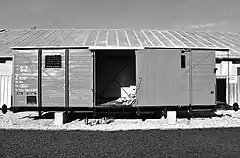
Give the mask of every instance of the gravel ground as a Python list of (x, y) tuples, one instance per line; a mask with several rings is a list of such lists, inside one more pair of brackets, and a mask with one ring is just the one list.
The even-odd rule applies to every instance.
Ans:
[(239, 157), (240, 151), (240, 136), (238, 136), (240, 132), (240, 112), (224, 111), (217, 111), (218, 117), (208, 118), (201, 114), (202, 117), (193, 118), (190, 121), (184, 118), (184, 114), (179, 114), (179, 118), (176, 125), (168, 125), (166, 119), (151, 119), (143, 121), (137, 119), (123, 120), (117, 119), (110, 123), (91, 126), (84, 124), (84, 120), (76, 119), (61, 126), (53, 126), (53, 117), (50, 113), (41, 119), (36, 119), (37, 113), (33, 112), (25, 112), (13, 114), (9, 112), (5, 115), (0, 114), (0, 157), (181, 157), (185, 158), (190, 157)]

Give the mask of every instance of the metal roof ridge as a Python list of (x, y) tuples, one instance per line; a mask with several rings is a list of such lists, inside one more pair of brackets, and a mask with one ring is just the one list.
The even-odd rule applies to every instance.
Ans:
[(188, 32), (196, 32), (213, 33), (224, 33), (237, 34), (235, 33), (239, 34), (239, 32), (220, 31), (213, 31), (209, 30), (205, 31), (201, 30), (185, 30), (171, 29), (167, 29), (151, 28), (38, 28), (34, 29), (28, 28), (21, 28), (17, 29), (19, 28), (13, 29), (15, 28), (8, 29), (4, 28), (6, 29), (0, 29), (0, 32), (7, 31), (12, 31), (10, 30), (16, 31), (33, 30), (64, 30), (62, 31), (67, 30), (140, 30), (138, 31), (145, 30), (154, 30), (162, 32), (163, 31), (171, 31)]

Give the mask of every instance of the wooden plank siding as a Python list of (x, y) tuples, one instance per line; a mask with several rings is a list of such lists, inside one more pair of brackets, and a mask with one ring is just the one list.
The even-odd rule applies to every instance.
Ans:
[[(14, 102), (13, 106), (28, 106), (37, 107), (37, 104), (27, 104), (27, 96), (36, 96), (36, 100), (38, 95), (37, 91), (38, 87), (38, 55), (38, 51), (37, 50), (33, 50), (27, 51), (20, 50), (18, 51), (14, 51), (14, 98)], [(36, 93), (34, 94), (28, 94), (30, 93)]]
[[(65, 51), (63, 50), (43, 50), (42, 53), (42, 107), (65, 107)], [(46, 65), (45, 59), (46, 55), (61, 55), (62, 59), (61, 68), (45, 68), (45, 63)]]
[(70, 107), (89, 107), (93, 106), (93, 59), (92, 52), (91, 52), (87, 49), (71, 49), (69, 53), (69, 81), (70, 86), (69, 91), (69, 99)]

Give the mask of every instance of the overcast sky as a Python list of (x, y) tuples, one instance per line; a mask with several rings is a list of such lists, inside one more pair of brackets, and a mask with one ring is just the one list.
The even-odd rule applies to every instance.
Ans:
[(240, 0), (0, 0), (0, 28), (28, 28), (35, 26), (38, 28), (147, 28), (151, 29), (155, 28), (160, 29), (177, 29), (198, 30), (228, 31), (231, 32), (240, 32)]

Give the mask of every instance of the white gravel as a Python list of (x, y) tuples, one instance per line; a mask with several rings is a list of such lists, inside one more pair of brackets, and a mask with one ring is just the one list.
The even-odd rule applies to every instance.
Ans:
[(94, 130), (92, 131), (100, 130), (105, 131), (128, 130), (134, 130), (139, 129), (143, 130), (154, 129), (186, 129), (207, 128), (230, 127), (240, 127), (240, 111), (236, 112), (232, 111), (223, 111), (220, 110), (215, 113), (223, 117), (201, 118), (193, 118), (189, 120), (185, 118), (177, 118), (177, 124), (173, 125), (167, 124), (167, 120), (163, 118), (159, 119), (148, 119), (145, 121), (138, 119), (116, 119), (112, 122), (108, 124), (99, 124), (92, 126), (84, 124), (84, 120), (74, 120), (71, 122), (63, 124), (64, 125), (57, 126), (53, 124), (53, 118), (47, 119), (33, 119), (37, 116), (37, 112), (25, 112), (15, 113), (9, 112), (4, 115), (0, 112), (0, 120), (1, 128), (6, 129), (31, 129), (52, 130), (56, 130), (60, 129), (69, 130)]
[[(159, 119), (142, 121), (137, 119), (127, 120), (121, 119), (115, 120), (109, 124), (101, 124), (92, 126), (84, 124), (84, 120), (75, 120), (60, 126), (53, 126), (53, 118), (43, 119), (33, 119), (38, 114), (34, 112), (8, 113), (5, 115), (0, 114), (0, 124), (2, 129), (0, 131), (0, 157), (6, 158), (17, 157), (44, 157), (69, 157), (94, 158), (98, 157), (121, 158), (149, 157), (153, 158), (166, 157), (177, 157), (181, 158), (194, 157), (208, 158), (215, 157), (234, 157), (238, 158), (240, 154), (240, 139), (239, 135), (240, 131), (240, 112), (226, 111), (218, 111), (217, 114), (222, 114), (222, 117), (204, 118), (194, 118), (189, 121), (186, 118), (178, 119), (176, 125), (168, 125), (166, 119)], [(225, 127), (236, 127), (234, 128), (223, 128)]]

